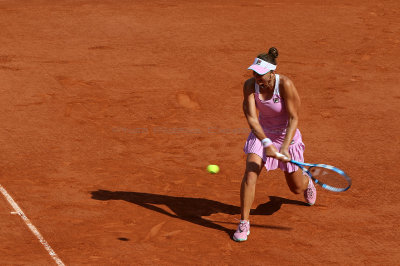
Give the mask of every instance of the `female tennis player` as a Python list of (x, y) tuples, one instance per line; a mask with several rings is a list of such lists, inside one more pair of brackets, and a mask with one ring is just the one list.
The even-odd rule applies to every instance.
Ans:
[[(298, 115), (300, 104), (300, 98), (292, 81), (288, 77), (274, 73), (277, 65), (278, 50), (273, 46), (268, 53), (259, 54), (254, 62), (248, 69), (253, 70), (253, 77), (245, 81), (243, 89), (244, 95), (243, 110), (252, 131), (249, 135), (244, 147), (244, 151), (247, 155), (246, 168), (240, 189), (241, 207), (241, 219), (237, 230), (232, 237), (236, 241), (246, 241), (250, 231), (249, 214), (254, 198), (257, 179), (263, 167), (268, 171), (279, 168), (284, 172), (289, 189), (296, 194), (303, 193), (307, 203), (313, 205), (316, 200), (316, 190), (311, 179), (302, 172), (296, 165), (289, 163), (290, 159), (303, 162), (304, 145), (301, 134), (298, 128)], [(259, 114), (257, 117), (257, 109)]]

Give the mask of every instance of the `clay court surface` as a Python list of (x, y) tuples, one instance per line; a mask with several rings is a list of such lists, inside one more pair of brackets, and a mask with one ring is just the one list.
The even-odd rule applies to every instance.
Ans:
[[(400, 261), (399, 246), (400, 190), (398, 161), (399, 151), (400, 5), (398, 1), (238, 1), (0, 1), (0, 120), (1, 126), (0, 183), (18, 204), (65, 265), (199, 265), (203, 264), (216, 265), (394, 265)], [(261, 172), (251, 217), (251, 234), (247, 242), (237, 243), (231, 240), (239, 218), (239, 189), (245, 166), (245, 156), (242, 149), (249, 131), (242, 109), (242, 85), (252, 74), (246, 70), (258, 53), (266, 51), (272, 45), (279, 49), (277, 72), (291, 78), (299, 91), (302, 103), (299, 127), (306, 145), (305, 158), (307, 162), (332, 164), (345, 170), (353, 179), (353, 187), (345, 193), (329, 192), (319, 188), (316, 206), (305, 206), (303, 196), (290, 193), (281, 171)], [(7, 201), (0, 195), (0, 265), (52, 265), (56, 263)], [(204, 170), (208, 164), (219, 164), (221, 172), (213, 176)]]

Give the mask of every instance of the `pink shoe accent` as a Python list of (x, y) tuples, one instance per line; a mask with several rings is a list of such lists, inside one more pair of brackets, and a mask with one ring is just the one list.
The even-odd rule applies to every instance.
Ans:
[(309, 176), (309, 181), (307, 189), (304, 192), (304, 197), (306, 201), (309, 205), (314, 205), (316, 201), (317, 193), (316, 189), (311, 178)]
[(250, 225), (249, 221), (244, 220), (240, 220), (237, 231), (235, 232), (233, 236), (233, 240), (240, 242), (248, 240), (247, 239), (247, 237), (250, 233)]

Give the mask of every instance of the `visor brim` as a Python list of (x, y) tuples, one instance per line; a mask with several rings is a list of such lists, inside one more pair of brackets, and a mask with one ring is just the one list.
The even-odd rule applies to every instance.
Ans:
[(270, 71), (275, 69), (266, 68), (262, 67), (259, 65), (251, 65), (248, 69), (248, 70), (252, 70), (256, 72), (256, 73), (260, 75), (264, 75)]

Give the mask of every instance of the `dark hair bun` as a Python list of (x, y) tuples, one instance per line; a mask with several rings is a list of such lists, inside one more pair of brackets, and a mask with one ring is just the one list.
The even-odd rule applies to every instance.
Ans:
[(278, 56), (278, 52), (277, 48), (273, 47), (271, 47), (268, 52), (268, 54), (269, 54), (275, 58), (279, 57)]

